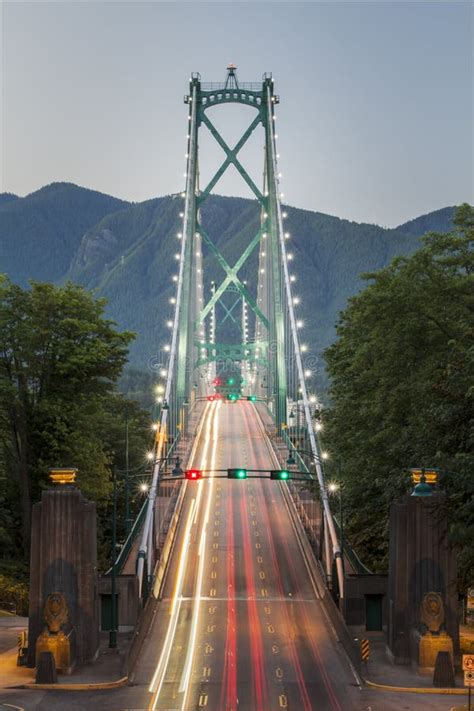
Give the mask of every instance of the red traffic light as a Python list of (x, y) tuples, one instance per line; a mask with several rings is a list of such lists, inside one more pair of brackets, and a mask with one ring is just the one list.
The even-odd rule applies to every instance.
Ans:
[(213, 384), (216, 386), (222, 385), (221, 384), (221, 379), (217, 377), (213, 380)]
[(188, 480), (193, 480), (193, 481), (201, 479), (203, 475), (202, 470), (195, 469), (185, 470), (185, 478)]
[(207, 400), (211, 402), (213, 402), (215, 400), (215, 396), (213, 395), (209, 395), (208, 397), (207, 395)]

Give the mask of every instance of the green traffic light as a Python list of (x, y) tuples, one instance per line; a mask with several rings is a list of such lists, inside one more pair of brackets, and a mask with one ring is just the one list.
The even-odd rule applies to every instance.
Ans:
[(247, 470), (245, 469), (232, 468), (227, 470), (227, 475), (229, 479), (238, 479), (242, 480), (247, 478)]
[(227, 384), (230, 385), (234, 385), (235, 383), (235, 379), (233, 378), (228, 378), (227, 380)]
[(257, 399), (258, 398), (254, 395), (249, 395), (251, 396), (247, 396), (247, 400), (253, 402), (255, 402)]
[(290, 479), (290, 472), (287, 470), (272, 470), (270, 473), (270, 478), (273, 480), (286, 480)]

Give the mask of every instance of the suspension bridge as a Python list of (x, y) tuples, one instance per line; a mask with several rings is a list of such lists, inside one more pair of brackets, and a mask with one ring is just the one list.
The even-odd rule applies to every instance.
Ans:
[[(324, 456), (317, 436), (319, 405), (316, 395), (308, 392), (304, 345), (299, 343), (298, 297), (293, 292), (294, 278), (290, 271), (289, 235), (285, 228), (279, 181), (274, 113), (279, 102), (271, 73), (257, 83), (241, 83), (232, 64), (223, 83), (204, 84), (199, 74), (192, 74), (185, 102), (188, 108), (186, 183), (178, 235), (180, 246), (172, 331), (161, 387), (160, 412), (151, 459), (154, 468), (148, 497), (116, 564), (117, 574), (137, 572), (139, 597), (145, 605), (142, 639), (134, 666), (135, 681), (146, 685), (150, 709), (187, 709), (204, 708), (220, 710), (323, 709), (356, 708), (352, 698), (357, 682), (351, 662), (341, 648), (341, 633), (335, 632), (337, 608), (344, 606), (345, 572), (359, 565), (355, 555), (341, 555), (338, 524), (332, 517), (324, 475)], [(200, 208), (230, 165), (234, 166), (253, 194), (260, 210), (259, 228), (235, 263), (230, 263), (208, 234)], [(241, 104), (249, 108), (250, 124), (232, 148), (214, 125), (214, 116), (224, 104)], [(239, 153), (254, 132), (261, 132), (264, 151), (263, 184), (259, 187), (239, 159)], [(221, 165), (206, 186), (199, 185), (199, 168), (207, 159), (200, 151), (200, 134), (206, 130), (225, 154)], [(206, 282), (203, 261), (213, 258), (222, 270), (222, 281)], [(250, 286), (239, 274), (252, 256), (259, 272)], [(165, 510), (160, 493), (167, 486), (172, 492)], [(171, 475), (168, 466), (178, 454), (177, 467)]]

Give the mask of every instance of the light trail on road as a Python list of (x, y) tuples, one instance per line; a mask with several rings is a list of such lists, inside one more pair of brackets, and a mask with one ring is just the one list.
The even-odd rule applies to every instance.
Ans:
[[(204, 709), (210, 711), (279, 711), (286, 709), (333, 711), (357, 707), (347, 703), (355, 683), (349, 665), (339, 649), (322, 610), (302, 553), (280, 483), (251, 477), (242, 481), (211, 478), (188, 482), (175, 545), (154, 620), (137, 665), (144, 681), (149, 673), (147, 687), (152, 695), (148, 708), (153, 711)], [(234, 467), (268, 470), (278, 465), (255, 406), (249, 402), (229, 404), (218, 401), (208, 405), (193, 456), (186, 466), (212, 470)]]

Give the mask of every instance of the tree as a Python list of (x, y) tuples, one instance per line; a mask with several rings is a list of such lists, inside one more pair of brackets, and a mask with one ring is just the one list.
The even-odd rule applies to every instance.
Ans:
[(110, 487), (109, 474), (113, 451), (103, 436), (107, 401), (114, 394), (114, 386), (127, 359), (127, 348), (134, 335), (116, 332), (114, 324), (103, 317), (104, 302), (71, 282), (60, 287), (32, 281), (30, 290), (24, 290), (2, 277), (0, 284), (0, 410), (1, 460), (4, 464), (11, 496), (18, 494), (21, 513), (21, 537), (24, 553), (28, 556), (32, 501), (36, 500), (47, 481), (48, 467), (74, 464), (81, 469), (81, 490), (95, 498), (106, 495)]
[(439, 467), (443, 472), (440, 484), (449, 494), (448, 514), (452, 539), (457, 547), (462, 585), (472, 580), (474, 562), (471, 543), (474, 532), (473, 421), (474, 249), (474, 209), (465, 203), (456, 210), (454, 231), (447, 234), (430, 233), (423, 239), (423, 247), (410, 257), (398, 257), (386, 268), (376, 273), (363, 275), (369, 284), (363, 292), (351, 299), (338, 324), (336, 341), (325, 353), (331, 380), (332, 405), (326, 417), (331, 448), (341, 463), (347, 492), (348, 534), (363, 560), (377, 570), (386, 570), (388, 545), (387, 528), (389, 503), (408, 488), (407, 469), (414, 466)]

